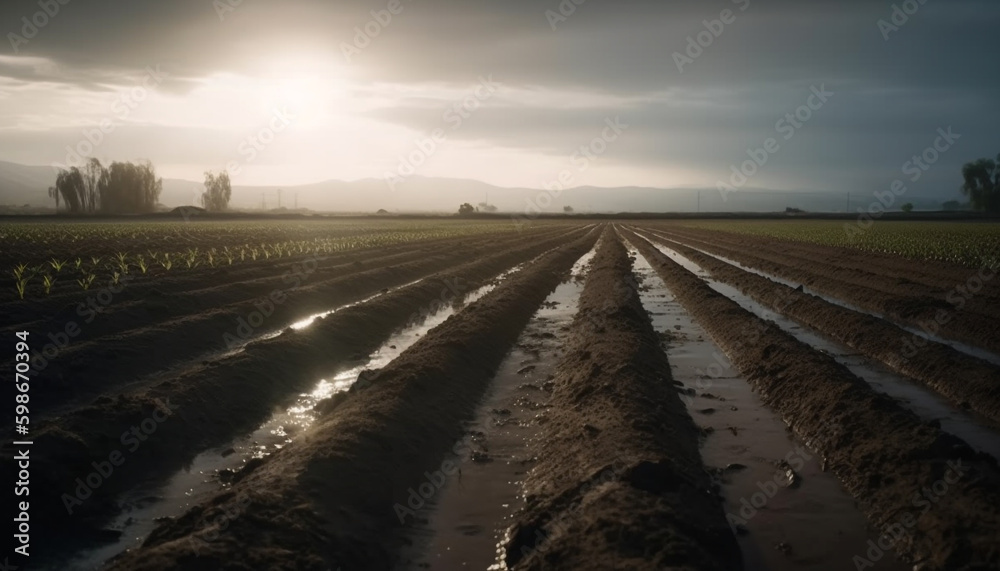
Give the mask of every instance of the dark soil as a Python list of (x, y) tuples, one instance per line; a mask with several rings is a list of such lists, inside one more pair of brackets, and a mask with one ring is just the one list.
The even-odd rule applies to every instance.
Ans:
[(687, 413), (671, 381), (670, 366), (638, 296), (629, 258), (621, 243), (613, 235), (604, 240), (591, 266), (565, 357), (559, 365), (546, 422), (535, 454), (539, 459), (525, 481), (526, 508), (516, 516), (506, 549), (506, 564), (513, 569), (680, 569), (731, 570), (741, 568), (741, 554), (724, 516), (722, 504), (703, 468), (698, 450), (698, 430)]
[[(1000, 567), (1000, 471), (994, 458), (975, 452), (958, 439), (921, 420), (890, 397), (876, 392), (829, 356), (815, 350), (746, 311), (637, 237), (633, 242), (688, 311), (697, 318), (767, 404), (779, 412), (796, 433), (824, 456), (827, 468), (835, 472), (875, 526), (886, 533), (885, 545), (920, 565), (922, 571), (988, 570)], [(855, 563), (869, 556), (857, 553)]]
[[(942, 344), (921, 339), (887, 321), (839, 306), (731, 265), (670, 240), (653, 237), (708, 271), (717, 279), (731, 285), (766, 306), (847, 345), (905, 375), (923, 383), (965, 409), (972, 409), (1000, 423), (1000, 368)], [(918, 348), (913, 345), (915, 341), (922, 345)]]
[[(363, 304), (343, 309), (302, 330), (290, 330), (278, 337), (248, 345), (243, 353), (205, 365), (194, 371), (131, 394), (106, 394), (92, 404), (37, 426), (34, 441), (46, 453), (34, 462), (37, 485), (51, 491), (31, 504), (41, 527), (94, 537), (105, 520), (115, 513), (114, 495), (159, 472), (165, 476), (182, 467), (199, 452), (253, 429), (283, 400), (314, 385), (318, 379), (374, 351), (399, 328), (418, 316), (418, 309), (441, 299), (446, 291), (449, 299), (472, 292), (502, 271), (539, 254), (554, 244), (548, 240), (514, 248), (462, 265)], [(77, 478), (86, 478), (94, 469), (91, 462), (106, 460), (112, 452), (127, 450), (119, 436), (152, 415), (159, 403), (169, 403), (175, 409), (150, 437), (153, 442), (125, 455), (128, 461), (68, 515), (62, 500), (63, 492), (73, 495)], [(5, 468), (11, 457), (5, 453)]]
[[(449, 470), (441, 461), (462, 434), (462, 422), (470, 417), (499, 364), (537, 308), (564, 277), (567, 269), (594, 244), (595, 232), (539, 259), (482, 299), (456, 314), (384, 368), (357, 384), (302, 437), (240, 476), (231, 489), (157, 530), (140, 550), (125, 555), (111, 569), (275, 569), (280, 570), (389, 569), (397, 556), (400, 536), (398, 509), (407, 505), (412, 491), (437, 481), (436, 471)], [(225, 529), (219, 529), (218, 515), (229, 512)], [(209, 542), (206, 533), (217, 532)]]
[[(140, 306), (118, 315), (137, 328), (83, 342), (74, 340), (51, 361), (47, 359), (34, 364), (32, 395), (36, 404), (32, 412), (36, 421), (51, 411), (110, 392), (142, 377), (165, 369), (186, 358), (225, 351), (231, 341), (240, 341), (240, 319), (248, 320), (254, 312), (270, 312), (260, 326), (252, 328), (255, 336), (285, 327), (295, 319), (365, 298), (387, 288), (396, 287), (488, 254), (499, 245), (501, 250), (525, 243), (517, 238), (499, 241), (494, 238), (493, 243), (455, 244), (438, 251), (418, 249), (407, 252), (404, 259), (394, 256), (370, 269), (367, 264), (357, 264), (357, 272), (334, 267), (332, 273), (283, 272), (278, 276), (288, 278), (281, 285), (267, 284), (268, 291), (256, 298), (246, 299), (240, 287), (226, 288), (226, 295), (240, 301), (224, 304), (219, 300), (200, 301), (197, 297), (180, 303), (175, 296), (150, 293)], [(538, 236), (538, 243), (552, 248), (562, 237)], [(77, 317), (81, 332), (104, 320), (104, 315), (97, 315), (92, 325)], [(185, 308), (180, 317), (160, 322), (157, 315), (175, 315), (179, 307)], [(278, 291), (282, 297), (271, 297), (272, 291)], [(39, 335), (38, 349), (45, 338)]]
[[(885, 254), (797, 241), (708, 230), (672, 225), (655, 228), (681, 237), (712, 242), (722, 246), (742, 248), (756, 252), (780, 253), (789, 261), (808, 261), (823, 260), (838, 270), (836, 277), (846, 280), (859, 280), (857, 285), (876, 286), (888, 293), (900, 292), (906, 295), (908, 286), (928, 286), (933, 291), (946, 291), (967, 278), (971, 271), (978, 269), (941, 261), (917, 261), (890, 254)], [(987, 299), (1000, 299), (1000, 283), (986, 283), (980, 295)]]
[[(792, 261), (779, 253), (770, 254), (764, 247), (754, 249), (749, 242), (731, 246), (717, 245), (709, 236), (696, 240), (677, 236), (673, 231), (665, 232), (668, 237), (679, 237), (682, 242), (728, 258), (778, 277), (801, 284), (827, 296), (844, 301), (864, 310), (882, 315), (899, 323), (919, 328), (930, 329), (932, 333), (1000, 354), (1000, 320), (993, 315), (997, 310), (995, 305), (984, 299), (976, 300), (977, 295), (962, 295), (951, 291), (977, 275), (977, 270), (964, 268), (957, 275), (950, 269), (948, 275), (954, 280), (947, 290), (910, 283), (903, 289), (910, 293), (888, 293), (873, 285), (859, 285), (840, 278), (844, 272), (818, 252), (809, 260)], [(977, 313), (975, 308), (985, 303), (991, 307), (983, 313)], [(913, 266), (928, 266), (926, 262), (909, 261)], [(876, 283), (882, 280), (869, 275), (866, 279)], [(989, 285), (997, 278), (984, 282)]]

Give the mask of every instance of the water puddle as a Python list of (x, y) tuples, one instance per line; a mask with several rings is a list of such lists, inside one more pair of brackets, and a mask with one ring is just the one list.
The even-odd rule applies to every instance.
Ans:
[[(1000, 355), (985, 349), (929, 333), (919, 328), (899, 322), (886, 315), (864, 309), (850, 303), (817, 291), (805, 285), (791, 281), (753, 267), (748, 266), (737, 261), (705, 250), (701, 248), (685, 243), (684, 245), (694, 250), (759, 276), (792, 288), (802, 287), (804, 292), (817, 297), (829, 303), (860, 313), (872, 316), (884, 320), (893, 324), (909, 333), (930, 341), (949, 346), (960, 352), (980, 359), (995, 365), (1000, 365)], [(667, 255), (673, 254), (681, 256), (665, 245), (650, 242)], [(668, 236), (663, 236), (655, 232), (650, 232), (658, 237), (667, 240), (678, 241)], [(685, 265), (688, 270), (694, 272), (692, 268)], [(702, 271), (698, 265), (690, 264)], [(700, 278), (708, 275), (699, 274)]]
[[(831, 356), (846, 367), (855, 375), (869, 383), (875, 389), (891, 396), (926, 421), (938, 420), (942, 429), (962, 439), (971, 446), (1000, 460), (1000, 438), (991, 421), (977, 414), (958, 408), (936, 392), (889, 369), (880, 363), (859, 354), (851, 348), (810, 329), (800, 326), (797, 322), (762, 305), (732, 286), (707, 278), (706, 282), (714, 290), (730, 299), (760, 318), (773, 322), (784, 331), (810, 346)], [(658, 245), (658, 249), (662, 251), (666, 246)], [(671, 250), (677, 256), (683, 256)]]
[(415, 545), (404, 551), (399, 570), (506, 569), (503, 559), (506, 531), (513, 516), (522, 507), (521, 482), (535, 460), (530, 455), (531, 441), (537, 438), (541, 426), (534, 420), (543, 415), (550, 393), (546, 384), (552, 376), (561, 357), (566, 333), (575, 315), (587, 267), (597, 250), (592, 250), (573, 265), (571, 278), (556, 288), (532, 319), (502, 364), (464, 439), (456, 449), (465, 452), (452, 459), (460, 466), (460, 472), (451, 478), (415, 519), (409, 521)]
[(231, 476), (253, 458), (262, 458), (286, 446), (299, 434), (310, 427), (317, 418), (316, 405), (336, 394), (349, 389), (364, 370), (383, 367), (415, 343), (430, 330), (441, 324), (465, 306), (485, 296), (527, 264), (521, 264), (502, 273), (488, 283), (449, 306), (432, 305), (428, 307), (441, 307), (437, 312), (429, 315), (421, 322), (404, 328), (394, 334), (365, 361), (338, 372), (332, 377), (319, 380), (310, 392), (298, 395), (294, 403), (275, 414), (251, 433), (235, 440), (228, 445), (204, 451), (195, 457), (188, 466), (172, 475), (165, 483), (160, 479), (136, 487), (118, 498), (122, 512), (107, 528), (123, 532), (118, 541), (85, 552), (59, 568), (70, 571), (98, 569), (109, 559), (130, 548), (138, 547), (160, 522), (179, 515), (214, 496)]
[[(631, 247), (636, 274), (641, 284), (640, 297), (658, 333), (664, 338), (674, 381), (683, 384), (678, 388), (693, 420), (707, 432), (701, 447), (702, 460), (708, 469), (714, 470), (725, 500), (724, 507), (742, 549), (745, 571), (840, 571), (854, 568), (853, 556), (865, 556), (869, 539), (876, 538), (855, 503), (833, 474), (822, 471), (822, 459), (793, 435), (782, 420), (765, 406), (699, 324), (683, 309), (643, 257)], [(910, 567), (884, 556), (876, 568), (892, 571), (903, 571)]]

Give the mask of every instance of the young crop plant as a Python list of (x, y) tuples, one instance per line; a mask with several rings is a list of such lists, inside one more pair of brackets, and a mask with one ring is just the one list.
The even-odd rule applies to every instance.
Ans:
[(20, 299), (23, 300), (27, 286), (30, 278), (18, 278), (15, 282), (15, 288), (18, 293)]
[(49, 274), (44, 274), (42, 280), (45, 295), (50, 295), (51, 289), (57, 281), (54, 277)]
[(49, 261), (50, 266), (56, 271), (57, 275), (66, 264), (66, 261), (61, 261), (56, 258), (54, 258)]
[(78, 283), (84, 291), (88, 290), (96, 278), (96, 274), (92, 273), (86, 273), (83, 277), (77, 280)]
[(25, 272), (28, 268), (28, 264), (22, 263), (14, 267), (12, 272), (16, 280), (21, 280)]

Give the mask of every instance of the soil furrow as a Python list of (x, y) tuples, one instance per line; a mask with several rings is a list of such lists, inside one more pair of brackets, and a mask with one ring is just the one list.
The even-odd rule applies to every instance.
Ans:
[[(852, 285), (878, 291), (902, 299), (947, 301), (950, 294), (953, 300), (958, 293), (952, 290), (965, 285), (970, 276), (976, 275), (977, 269), (952, 266), (920, 282), (915, 276), (903, 276), (897, 271), (887, 270), (881, 266), (881, 260), (864, 261), (850, 257), (854, 252), (844, 249), (834, 252), (817, 252), (806, 246), (801, 246), (803, 252), (796, 252), (796, 242), (769, 240), (753, 237), (745, 241), (722, 240), (718, 234), (708, 236), (697, 233), (690, 234), (670, 229), (665, 232), (696, 247), (706, 243), (731, 250), (746, 251), (768, 263), (785, 265), (795, 268), (807, 269), (826, 279), (832, 279)], [(974, 294), (964, 296), (960, 311), (1000, 318), (999, 297), (993, 295), (994, 280), (990, 277), (977, 286)], [(934, 265), (925, 261), (921, 266)], [(822, 260), (823, 264), (816, 264), (816, 260)]]
[[(724, 497), (727, 518), (743, 551), (744, 568), (750, 571), (842, 571), (852, 567), (849, 554), (867, 550), (867, 541), (879, 538), (835, 474), (823, 471), (821, 456), (790, 431), (780, 416), (766, 406), (695, 319), (682, 307), (642, 255), (631, 246), (634, 271), (641, 283), (640, 296), (656, 331), (660, 334), (671, 366), (673, 378), (688, 411), (704, 435), (700, 447), (702, 459)], [(887, 558), (879, 561), (879, 571), (910, 571), (912, 566)]]
[[(882, 362), (895, 371), (921, 382), (965, 409), (972, 409), (1000, 424), (1000, 369), (984, 361), (967, 355), (945, 345), (921, 339), (890, 323), (867, 314), (856, 312), (743, 270), (668, 239), (653, 235), (653, 239), (673, 249), (708, 271), (714, 277), (735, 287), (764, 305), (859, 351), (864, 355)], [(921, 343), (919, 349), (913, 345), (914, 339)]]
[[(754, 251), (764, 251), (781, 254), (791, 259), (809, 262), (820, 259), (842, 270), (842, 275), (864, 274), (875, 277), (880, 285), (890, 288), (888, 292), (894, 292), (896, 287), (925, 286), (936, 292), (951, 290), (958, 281), (962, 281), (975, 269), (945, 262), (911, 260), (895, 255), (859, 251), (848, 248), (830, 246), (759, 236), (732, 233), (720, 230), (715, 231), (672, 225), (649, 227), (671, 232), (676, 235)], [(979, 294), (985, 299), (1000, 300), (1000, 283), (986, 283)], [(867, 285), (863, 280), (860, 285)]]
[(767, 404), (777, 410), (796, 433), (823, 455), (828, 468), (832, 469), (860, 503), (872, 524), (885, 533), (873, 550), (853, 556), (856, 567), (884, 555), (884, 550), (892, 548), (921, 566), (921, 570), (987, 570), (1000, 566), (1000, 471), (994, 458), (975, 452), (960, 440), (925, 422), (884, 394), (879, 394), (828, 355), (822, 354), (743, 309), (656, 250), (638, 236), (634, 242), (681, 303), (705, 327)]
[[(114, 495), (151, 474), (180, 468), (199, 451), (256, 427), (283, 399), (315, 383), (322, 375), (374, 351), (393, 331), (420, 316), (418, 309), (430, 303), (460, 298), (507, 268), (545, 251), (552, 244), (545, 242), (511, 250), (452, 269), (359, 306), (347, 307), (307, 328), (248, 345), (246, 351), (179, 378), (167, 380), (145, 391), (116, 397), (104, 395), (93, 404), (38, 426), (34, 441), (51, 453), (40, 460), (43, 486), (52, 491), (34, 509), (40, 511), (43, 526), (79, 528), (79, 535), (90, 533), (115, 512)], [(127, 454), (129, 463), (99, 485), (78, 502), (72, 501), (78, 478), (84, 479), (94, 470), (92, 462), (101, 463), (135, 439), (123, 436), (129, 429), (154, 416), (159, 403), (168, 403), (173, 409), (161, 426), (155, 426), (154, 445), (137, 446)]]
[[(72, 346), (58, 359), (41, 367), (32, 390), (37, 396), (37, 415), (69, 403), (92, 397), (167, 367), (181, 360), (242, 345), (245, 341), (287, 326), (296, 319), (359, 300), (385, 289), (402, 285), (487, 253), (483, 250), (453, 250), (394, 266), (352, 274), (323, 283), (310, 285), (306, 276), (295, 278), (303, 284), (296, 289), (292, 283), (276, 298), (271, 296), (253, 304), (236, 304), (207, 313), (189, 316), (147, 328)], [(544, 250), (564, 241), (563, 236), (537, 242)]]
[(690, 419), (671, 382), (670, 367), (639, 298), (629, 258), (616, 236), (604, 241), (595, 258), (583, 292), (567, 352), (558, 368), (546, 423), (535, 455), (540, 458), (525, 481), (526, 507), (515, 519), (506, 548), (506, 564), (513, 569), (658, 569), (669, 568), (731, 570), (741, 568), (740, 551), (724, 517), (722, 507), (703, 468), (698, 450), (698, 429)]
[[(276, 259), (273, 263), (240, 270), (233, 267), (222, 267), (185, 278), (160, 277), (147, 279), (140, 275), (134, 276), (111, 303), (101, 307), (100, 319), (88, 324), (74, 342), (150, 325), (188, 314), (194, 314), (221, 306), (268, 295), (274, 288), (284, 288), (283, 278), (294, 267), (312, 258), (317, 266), (310, 278), (315, 284), (342, 276), (396, 264), (434, 252), (456, 248), (480, 247), (501, 242), (515, 242), (508, 236), (496, 236), (456, 237), (426, 242), (415, 242), (378, 250), (349, 251), (316, 257), (310, 256)], [(62, 324), (71, 320), (80, 320), (79, 303), (102, 289), (95, 286), (90, 294), (78, 291), (63, 296), (65, 301), (48, 298), (43, 301), (13, 302), (0, 306), (0, 314), (7, 308), (11, 311), (8, 323), (0, 333), (28, 328), (45, 335), (51, 324)], [(43, 321), (19, 322), (18, 314), (28, 319), (41, 314), (49, 316)], [(550, 229), (544, 234), (556, 234)]]
[[(1000, 354), (1000, 320), (964, 310), (967, 302), (975, 296), (938, 292), (935, 296), (915, 297), (901, 297), (870, 288), (844, 282), (831, 276), (821, 275), (827, 262), (802, 263), (797, 267), (788, 266), (787, 261), (770, 260), (739, 249), (720, 246), (710, 242), (698, 242), (698, 247), (787, 280), (802, 284), (820, 293), (849, 303), (861, 309), (878, 314), (898, 323), (912, 326), (926, 331)], [(961, 281), (956, 281), (955, 286), (962, 286), (968, 280), (978, 276), (975, 270), (969, 270)]]
[[(540, 258), (497, 289), (429, 332), (424, 338), (384, 368), (368, 376), (330, 406), (311, 431), (253, 469), (245, 471), (231, 489), (154, 532), (142, 549), (127, 554), (111, 565), (111, 569), (244, 568), (323, 570), (340, 567), (350, 569), (388, 569), (398, 555), (398, 506), (405, 504), (412, 489), (437, 476), (449, 447), (462, 435), (462, 421), (470, 416), (499, 364), (539, 305), (562, 280), (567, 269), (592, 246), (597, 236), (592, 233)], [(232, 513), (223, 532), (215, 524), (222, 508)], [(215, 531), (214, 541), (205, 540), (206, 531)]]

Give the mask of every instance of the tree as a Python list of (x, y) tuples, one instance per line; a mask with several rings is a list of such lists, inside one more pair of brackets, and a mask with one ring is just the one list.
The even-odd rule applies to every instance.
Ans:
[(574, 212), (574, 209), (572, 208), (573, 207), (568, 205), (563, 207), (563, 211), (566, 213), (570, 213)]
[(84, 211), (91, 212), (97, 211), (99, 207), (99, 190), (102, 179), (106, 176), (106, 172), (99, 160), (95, 158), (91, 158), (85, 165), (81, 172), (83, 178), (84, 184), (83, 190), (84, 194), (81, 201)]
[(996, 160), (986, 159), (981, 159), (965, 164), (962, 169), (964, 182), (961, 189), (964, 194), (969, 197), (973, 209), (994, 213), (1000, 212), (1000, 153)]
[(206, 190), (202, 196), (202, 205), (209, 211), (222, 211), (227, 209), (231, 196), (231, 184), (229, 175), (227, 171), (223, 171), (217, 175), (209, 171), (205, 171), (205, 186)]
[(85, 185), (81, 171), (77, 167), (73, 167), (69, 170), (60, 170), (57, 176), (56, 187), (57, 192), (61, 195), (64, 202), (71, 213), (77, 213), (82, 211), (82, 202), (81, 197), (83, 197)]
[(495, 212), (499, 209), (494, 205), (492, 205), (485, 202), (478, 203), (478, 211), (484, 212), (488, 212), (490, 213)]
[(912, 212), (913, 208), (913, 204), (911, 203), (906, 203), (901, 206), (901, 208), (902, 212), (907, 213)]
[(60, 199), (60, 195), (56, 186), (50, 186), (48, 189), (48, 196), (55, 199), (56, 205), (56, 213), (59, 209)]
[(463, 203), (459, 208), (458, 215), (468, 215), (472, 214), (476, 211), (475, 207), (468, 203)]
[(162, 190), (162, 179), (157, 179), (152, 164), (147, 161), (138, 164), (119, 162), (113, 162), (107, 169), (99, 185), (100, 208), (102, 212), (111, 213), (137, 213), (154, 211), (160, 194)]

